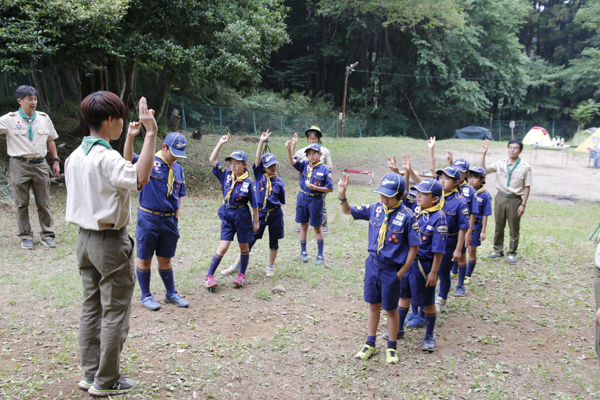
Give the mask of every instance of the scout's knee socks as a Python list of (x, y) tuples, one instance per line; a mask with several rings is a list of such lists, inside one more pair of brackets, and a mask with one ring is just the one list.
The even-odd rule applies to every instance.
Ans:
[(404, 325), (405, 320), (408, 313), (408, 308), (398, 307), (399, 319), (399, 326), (400, 330), (402, 330)]
[(301, 252), (306, 252), (306, 240), (301, 240), (300, 243), (301, 248)]
[(414, 298), (411, 302), (411, 307), (413, 316), (414, 315), (418, 315), (419, 313), (419, 308), (417, 304), (415, 299)]
[(438, 296), (447, 299), (448, 295), (449, 292), (451, 288), (452, 282), (450, 274), (450, 271), (446, 270), (438, 274), (440, 282), (439, 287), (439, 291)]
[(434, 327), (435, 329), (436, 318), (437, 314), (436, 313), (430, 314), (425, 312), (426, 330), (425, 337), (429, 337), (427, 336), (433, 337)]
[(457, 274), (458, 270), (458, 262), (454, 262), (452, 268), (452, 274)]
[(176, 292), (175, 288), (173, 270), (171, 267), (169, 270), (163, 270), (159, 269), (159, 274), (164, 284), (166, 290), (166, 294), (167, 296), (172, 294)]
[(476, 261), (468, 261), (466, 271), (466, 276), (467, 276), (471, 277), (472, 274), (476, 265)]
[(240, 263), (240, 273), (244, 274), (245, 275), (246, 270), (248, 266), (249, 260), (249, 251), (247, 252), (241, 252)]
[(216, 253), (215, 253), (211, 261), (209, 269), (207, 276), (214, 276), (215, 271), (216, 271), (222, 259), (222, 256), (221, 256)]
[(376, 336), (367, 336), (366, 344), (370, 346), (375, 347), (376, 340)]
[(151, 295), (149, 287), (150, 285), (151, 274), (151, 270), (150, 269), (146, 270), (140, 270), (140, 269), (136, 267), (136, 272), (138, 280), (139, 285), (142, 293), (141, 295), (141, 299), (143, 299), (150, 295)]
[(467, 265), (458, 265), (458, 285), (464, 285), (464, 281), (467, 269)]
[(321, 240), (317, 239), (318, 252), (318, 256), (323, 256), (324, 242), (324, 240)]

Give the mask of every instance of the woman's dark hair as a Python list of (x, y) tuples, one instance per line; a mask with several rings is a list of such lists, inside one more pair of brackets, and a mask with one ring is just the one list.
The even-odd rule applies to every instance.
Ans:
[(106, 91), (97, 91), (87, 96), (82, 102), (80, 106), (80, 113), (83, 121), (87, 123), (91, 130), (98, 130), (100, 127), (102, 122), (106, 120), (110, 117), (115, 118), (120, 118), (124, 119), (126, 114), (125, 104), (123, 102), (116, 94)]
[(521, 151), (522, 149), (523, 151), (523, 144), (521, 140), (522, 139), (513, 138), (508, 141), (508, 146), (506, 147), (510, 147), (510, 145), (515, 143), (519, 145)]
[(15, 97), (18, 99), (23, 99), (28, 96), (38, 96), (38, 94), (35, 88), (31, 86), (27, 85), (20, 85), (15, 91)]

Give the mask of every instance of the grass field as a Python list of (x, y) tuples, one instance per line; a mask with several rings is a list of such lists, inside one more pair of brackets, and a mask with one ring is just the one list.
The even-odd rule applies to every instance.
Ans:
[[(219, 278), (219, 289), (209, 293), (203, 286), (204, 277), (219, 240), (220, 222), (215, 212), (222, 201), (217, 181), (212, 177), (208, 155), (219, 138), (208, 135), (199, 142), (191, 140), (185, 166), (189, 197), (184, 200), (179, 226), (181, 236), (174, 265), (177, 288), (191, 304), (188, 310), (166, 305), (158, 312), (148, 312), (139, 303), (140, 289), (135, 290), (130, 333), (122, 355), (123, 374), (138, 381), (138, 389), (119, 398), (196, 399), (206, 398), (309, 399), (334, 398), (451, 399), (578, 399), (600, 397), (598, 362), (594, 351), (593, 246), (587, 238), (600, 220), (599, 204), (585, 201), (546, 201), (533, 196), (522, 222), (519, 262), (514, 266), (484, 258), (491, 251), (494, 223), (491, 219), (472, 283), (463, 299), (450, 296), (447, 309), (439, 317), (436, 332), (438, 351), (428, 355), (419, 349), (424, 330), (410, 330), (398, 346), (401, 364), (394, 366), (385, 365), (385, 341), (379, 337), (377, 355), (365, 363), (352, 358), (366, 338), (366, 305), (362, 299), (362, 281), (366, 251), (366, 224), (342, 215), (335, 192), (327, 198), (330, 227), (325, 246), (327, 269), (299, 262), (294, 217), (298, 175), (285, 161), (283, 139), (277, 138), (269, 145), (282, 163), (281, 174), (287, 183), (286, 238), (282, 240), (274, 278), (265, 278), (264, 271), (268, 255), (268, 240), (259, 242), (251, 254), (247, 286), (234, 290), (231, 277)], [(78, 316), (81, 290), (75, 254), (77, 229), (64, 223), (65, 189), (54, 185), (51, 202), (57, 228), (58, 249), (43, 250), (36, 244), (35, 251), (20, 250), (13, 210), (6, 207), (0, 217), (0, 371), (0, 399), (82, 399), (90, 396), (75, 386), (81, 377), (78, 347)], [(410, 139), (373, 138), (327, 141), (333, 156), (335, 181), (341, 168), (359, 167), (383, 174), (386, 155), (410, 153), (417, 164), (426, 165), (424, 142)], [(352, 177), (348, 194), (351, 205), (378, 200), (364, 177)], [(235, 137), (220, 157), (240, 147), (253, 158), (256, 146), (251, 140)], [(462, 141), (461, 154), (475, 162), (480, 143)], [(151, 288), (157, 300), (164, 296), (161, 280), (154, 271)], [(312, 259), (317, 254), (314, 234), (309, 232), (308, 251)], [(221, 264), (224, 269), (233, 261), (237, 248), (233, 245)], [(29, 213), (36, 232), (39, 228), (33, 206)], [(284, 285), (286, 294), (272, 294), (273, 286)], [(379, 334), (385, 332), (385, 317), (383, 313)], [(493, 149), (502, 152), (505, 144), (493, 144)]]

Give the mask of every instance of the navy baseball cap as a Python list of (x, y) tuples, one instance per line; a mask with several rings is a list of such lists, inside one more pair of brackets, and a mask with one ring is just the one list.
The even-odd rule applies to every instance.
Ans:
[(461, 159), (457, 159), (452, 165), (456, 167), (463, 173), (467, 172), (470, 168), (470, 164), (469, 163), (466, 159), (460, 158)]
[(483, 179), (482, 183), (485, 183), (485, 179), (487, 174), (484, 168), (480, 166), (476, 166), (476, 167), (471, 168), (470, 167), (469, 172), (475, 173), (481, 175)]
[(416, 196), (418, 192), (415, 187), (411, 187), (409, 191), (408, 192), (413, 198), (416, 197)]
[(441, 197), (443, 194), (443, 190), (441, 184), (436, 180), (432, 178), (429, 178), (422, 181), (416, 185), (411, 187), (411, 190), (415, 190), (422, 193), (431, 193), (435, 196)]
[(244, 151), (238, 150), (236, 150), (229, 156), (225, 158), (225, 161), (229, 161), (230, 159), (234, 159), (240, 161), (247, 162), (247, 156)]
[(174, 157), (181, 158), (187, 158), (185, 151), (187, 145), (187, 141), (185, 137), (181, 133), (177, 132), (170, 132), (162, 142), (168, 146), (170, 151)]
[(269, 167), (273, 165), (274, 164), (278, 164), (278, 163), (275, 156), (271, 153), (266, 153), (261, 157), (261, 161), (264, 167)]
[(316, 143), (310, 143), (305, 150), (305, 154), (306, 153), (310, 150), (313, 150), (319, 152), (317, 153), (321, 153), (320, 145)]
[(460, 170), (459, 167), (455, 166), (448, 166), (448, 167), (436, 171), (436, 174), (440, 174), (443, 173), (450, 177), (451, 177), (457, 180), (460, 180), (462, 175)]
[(378, 188), (373, 192), (381, 194), (387, 197), (395, 197), (399, 193), (404, 193), (406, 186), (405, 180), (400, 174), (394, 173), (387, 173), (382, 179)]

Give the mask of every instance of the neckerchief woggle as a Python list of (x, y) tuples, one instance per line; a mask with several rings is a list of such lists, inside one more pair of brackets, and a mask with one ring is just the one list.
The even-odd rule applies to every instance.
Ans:
[(108, 142), (101, 138), (92, 136), (87, 136), (83, 138), (81, 146), (83, 151), (85, 155), (88, 155), (94, 145), (101, 145), (107, 148), (108, 149), (112, 149), (112, 147)]
[(309, 184), (310, 184), (310, 179), (312, 175), (312, 173), (315, 167), (322, 164), (323, 163), (319, 161), (319, 162), (313, 165), (309, 162), (309, 170), (307, 174), (307, 178), (306, 183)]
[(169, 196), (173, 193), (174, 175), (174, 171), (172, 165), (173, 164), (168, 163), (164, 157), (162, 153), (162, 151), (157, 151), (159, 152), (155, 153), (155, 157), (157, 157), (163, 161), (169, 168), (169, 171), (167, 183), (167, 196)]
[(384, 220), (380, 228), (378, 239), (378, 244), (377, 255), (379, 255), (379, 251), (383, 248), (385, 242), (387, 230), (389, 223), (389, 216), (398, 209), (402, 205), (400, 200), (395, 206), (390, 208), (383, 206), (384, 212)]
[(231, 187), (226, 196), (224, 199), (224, 203), (225, 203), (229, 200), (234, 189), (237, 184), (242, 182), (249, 176), (247, 171), (239, 177), (237, 179), (236, 176), (232, 171), (230, 176), (232, 181)]
[(507, 188), (509, 187), (511, 179), (512, 173), (519, 164), (521, 160), (519, 157), (518, 160), (515, 164), (512, 169), (509, 169), (509, 160), (507, 160), (507, 169), (508, 175)]
[(32, 116), (30, 117), (29, 117), (22, 111), (21, 106), (18, 111), (18, 112), (21, 117), (22, 118), (28, 122), (28, 138), (30, 142), (33, 140), (33, 135), (32, 124), (36, 117), (37, 117), (37, 113), (34, 109)]

